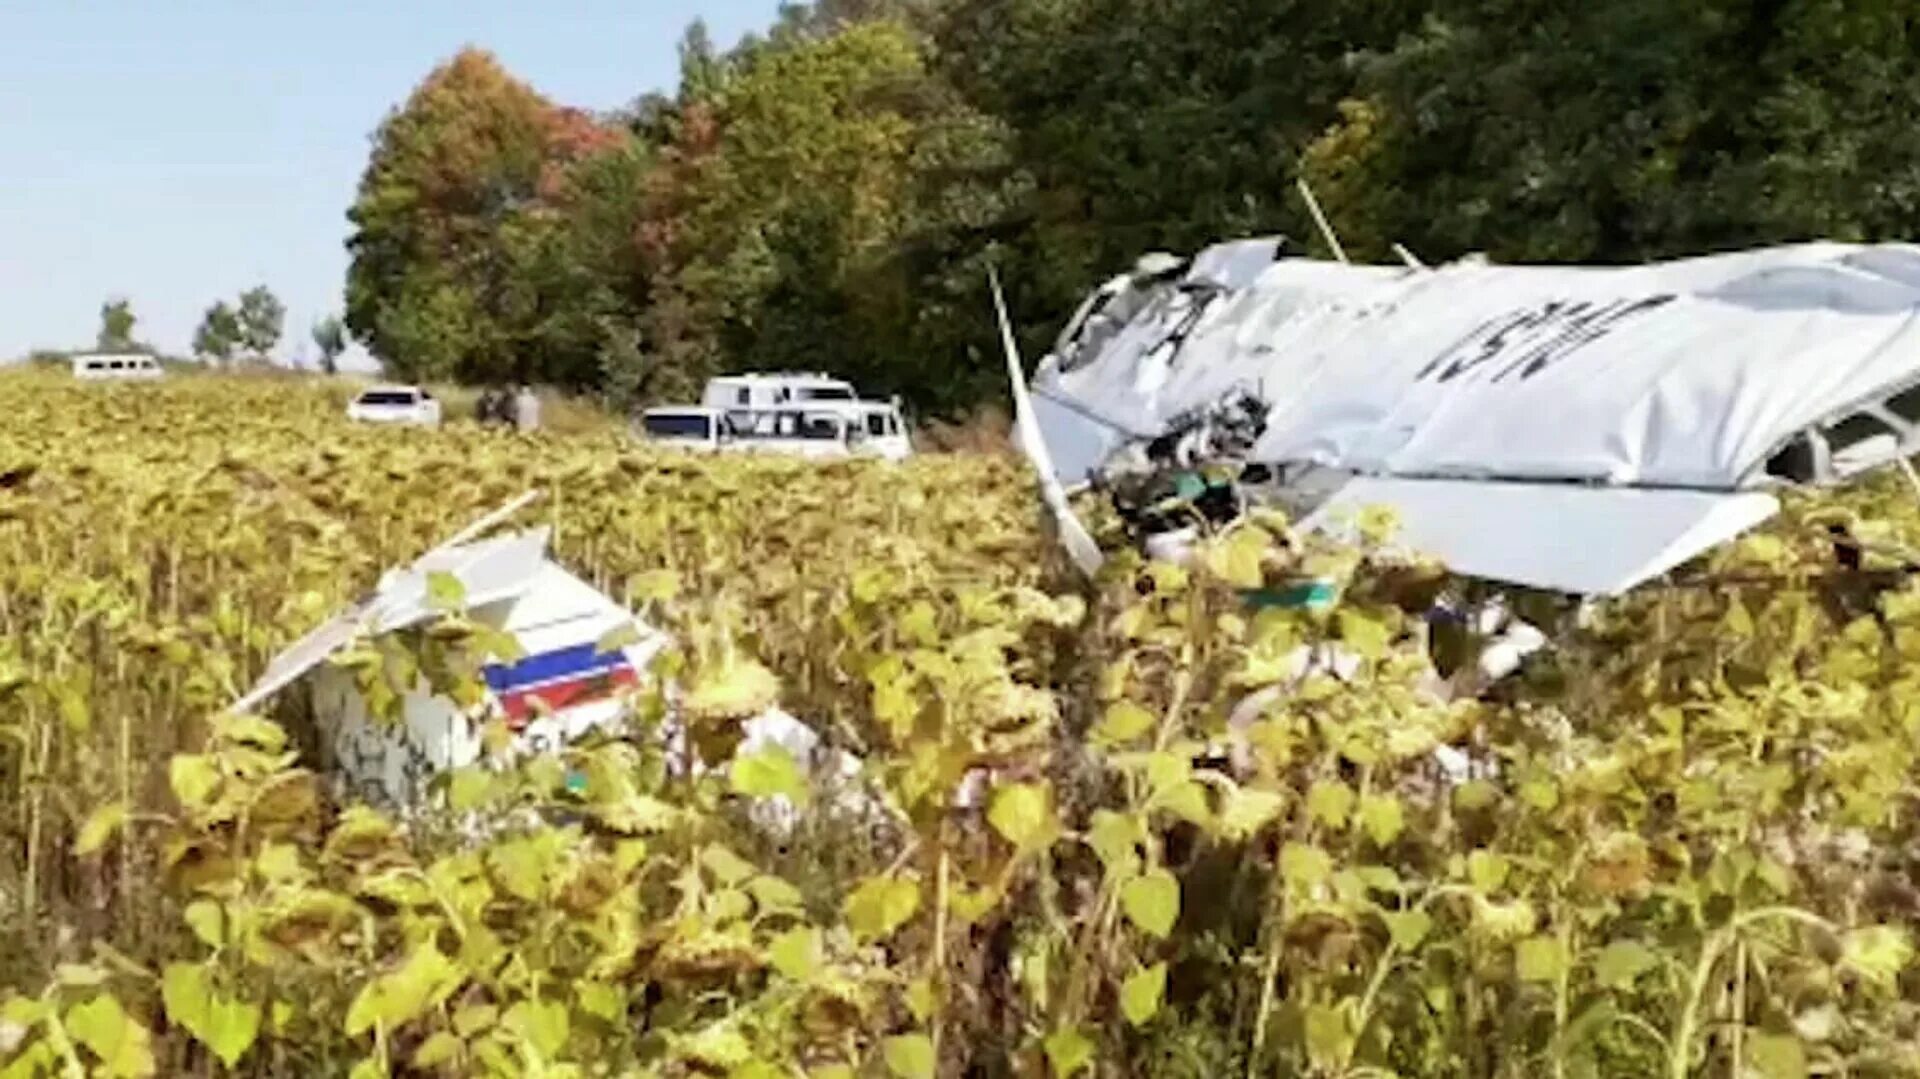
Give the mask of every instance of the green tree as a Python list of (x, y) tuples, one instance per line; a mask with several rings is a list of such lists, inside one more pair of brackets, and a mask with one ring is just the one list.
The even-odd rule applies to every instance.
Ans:
[(240, 319), (234, 308), (224, 301), (217, 301), (207, 309), (194, 337), (193, 348), (196, 355), (225, 364), (231, 360), (240, 341), (242, 330)]
[[(609, 270), (566, 252), (575, 167), (604, 153), (625, 154), (630, 136), (577, 111), (556, 106), (507, 74), (489, 54), (468, 48), (431, 73), (402, 107), (383, 123), (349, 218), (352, 223), (345, 323), (389, 369), (411, 378), (448, 377), (472, 382), (524, 377), (566, 383), (595, 377), (597, 340), (587, 328), (596, 325), (610, 295), (625, 303), (625, 290)], [(576, 288), (593, 285), (581, 311)], [(628, 221), (617, 235), (632, 237), (635, 224)]]
[(96, 341), (97, 348), (104, 352), (127, 351), (136, 347), (133, 335), (136, 319), (128, 299), (121, 297), (116, 297), (103, 302), (100, 311), (101, 324)]
[(239, 326), (239, 342), (253, 358), (265, 360), (280, 340), (284, 328), (285, 306), (264, 284), (244, 291), (240, 296), (237, 314)]
[(312, 328), (311, 337), (320, 353), (322, 370), (329, 375), (337, 374), (338, 358), (345, 350), (347, 342), (344, 324), (338, 316), (328, 315), (317, 321)]

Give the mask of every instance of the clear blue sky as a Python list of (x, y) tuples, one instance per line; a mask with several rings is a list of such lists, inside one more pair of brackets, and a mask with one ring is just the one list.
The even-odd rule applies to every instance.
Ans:
[(90, 346), (104, 297), (127, 295), (138, 317), (137, 336), (171, 352), (184, 352), (206, 306), (256, 283), (268, 283), (289, 307), (283, 359), (311, 349), (307, 331), (316, 317), (340, 308), (349, 206), (375, 126), (434, 65), (469, 43), (494, 51), (511, 71), (557, 102), (593, 109), (612, 108), (677, 82), (676, 42), (691, 19), (703, 16), (721, 46), (772, 23), (778, 0), (161, 0), (20, 0), (0, 5), (0, 361), (39, 347)]

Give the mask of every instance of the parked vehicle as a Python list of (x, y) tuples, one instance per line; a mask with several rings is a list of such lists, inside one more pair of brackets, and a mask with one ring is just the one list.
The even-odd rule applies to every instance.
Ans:
[(722, 452), (773, 452), (813, 458), (873, 456), (896, 461), (911, 456), (912, 447), (897, 403), (861, 400), (850, 383), (824, 374), (777, 373), (722, 376), (707, 382), (700, 405), (656, 407), (642, 414), (635, 433), (657, 443)]
[(442, 419), (441, 402), (421, 386), (375, 386), (364, 391), (347, 405), (347, 417), (353, 421), (428, 426), (438, 426)]
[(719, 409), (697, 406), (665, 406), (646, 410), (641, 416), (637, 433), (648, 441), (671, 447), (716, 452), (726, 448), (733, 440), (733, 432), (726, 413)]
[(88, 354), (73, 356), (72, 361), (72, 374), (80, 380), (157, 379), (163, 377), (165, 371), (154, 357), (143, 354)]

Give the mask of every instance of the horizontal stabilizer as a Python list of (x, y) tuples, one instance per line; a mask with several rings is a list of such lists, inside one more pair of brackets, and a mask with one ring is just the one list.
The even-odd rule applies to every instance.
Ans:
[(1458, 574), (1559, 592), (1605, 596), (1619, 594), (1753, 528), (1778, 512), (1779, 504), (1770, 494), (1457, 480), (1419, 480), (1369, 477), (1351, 480), (1307, 518), (1304, 526), (1338, 536), (1348, 532), (1358, 512), (1373, 506), (1393, 510), (1399, 523), (1393, 544), (1439, 560)]

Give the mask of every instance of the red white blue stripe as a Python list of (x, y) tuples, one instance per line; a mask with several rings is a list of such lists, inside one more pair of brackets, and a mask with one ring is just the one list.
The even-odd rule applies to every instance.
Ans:
[(518, 726), (532, 716), (540, 703), (550, 712), (608, 697), (617, 689), (637, 682), (637, 674), (623, 650), (601, 651), (591, 642), (527, 656), (511, 664), (492, 664), (483, 668), (483, 675), (510, 722)]

